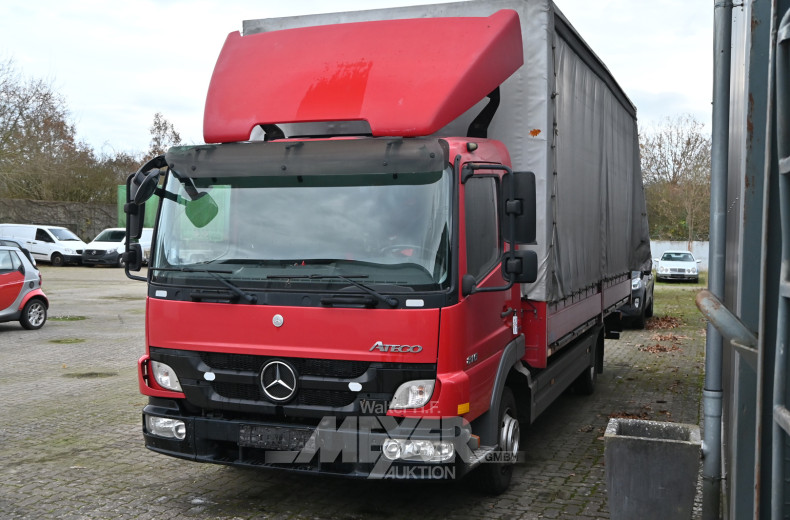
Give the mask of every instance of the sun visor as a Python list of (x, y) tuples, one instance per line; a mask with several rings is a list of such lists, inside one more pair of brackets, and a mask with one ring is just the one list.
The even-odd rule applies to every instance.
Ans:
[(462, 114), (501, 84), (523, 64), (522, 42), (518, 14), (512, 10), (501, 10), (488, 17), (425, 18), (364, 22), (296, 28), (241, 36), (239, 32), (229, 33), (216, 64), (208, 90), (204, 116), (204, 138), (207, 143), (246, 141), (256, 125), (327, 121), (367, 121), (374, 136), (422, 136), (432, 134)]

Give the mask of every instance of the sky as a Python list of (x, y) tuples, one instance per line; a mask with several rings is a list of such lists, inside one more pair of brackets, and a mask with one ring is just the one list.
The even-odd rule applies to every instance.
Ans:
[[(180, 134), (184, 144), (202, 144), (202, 121), (205, 96), (216, 59), (228, 33), (241, 29), (241, 20), (432, 3), (437, 0), (292, 0), (285, 2), (266, 0), (6, 0), (0, 3), (0, 61), (12, 60), (16, 71), (26, 78), (44, 80), (64, 98), (79, 139), (90, 145), (98, 154), (139, 153), (148, 150), (154, 113), (161, 112)], [(712, 88), (713, 0), (554, 0), (556, 4), (615, 77), (636, 107), (640, 128), (648, 130), (668, 118), (689, 114), (710, 128)]]

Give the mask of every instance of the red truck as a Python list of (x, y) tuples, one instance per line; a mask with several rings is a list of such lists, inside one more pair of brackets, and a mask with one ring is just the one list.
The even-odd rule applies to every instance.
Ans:
[(143, 411), (145, 446), (155, 452), (196, 461), (368, 478), (442, 479), (459, 477), (474, 468), (488, 491), (503, 492), (521, 451), (519, 423), (529, 424), (569, 387), (590, 394), (603, 367), (604, 336), (618, 334), (617, 308), (630, 296), (630, 274), (650, 257), (634, 107), (604, 67), (550, 0), (493, 0), (251, 21), (228, 36), (213, 73), (206, 100), (203, 145), (175, 147), (148, 162), (127, 180), (127, 233), (139, 237), (145, 201), (155, 196), (159, 204), (147, 277), (139, 276), (141, 250), (128, 239), (127, 275), (148, 282), (145, 355), (139, 360), (139, 388), (150, 399)]

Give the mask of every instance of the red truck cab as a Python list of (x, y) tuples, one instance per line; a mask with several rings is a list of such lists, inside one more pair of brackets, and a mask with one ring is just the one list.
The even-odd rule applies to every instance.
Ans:
[[(229, 35), (217, 62), (206, 102), (203, 145), (171, 148), (166, 155), (152, 159), (127, 181), (127, 234), (134, 239), (142, 232), (142, 207), (154, 194), (160, 200), (147, 278), (130, 274), (140, 268), (142, 252), (128, 239), (127, 274), (148, 282), (145, 355), (139, 359), (139, 387), (150, 399), (142, 414), (146, 447), (157, 452), (197, 461), (371, 478), (453, 479), (480, 465), (481, 484), (495, 493), (506, 489), (520, 450), (520, 422), (530, 422), (570, 385), (589, 394), (603, 365), (604, 333), (613, 311), (630, 296), (629, 259), (613, 253), (611, 265), (586, 269), (582, 286), (552, 287), (560, 275), (546, 268), (558, 259), (549, 230), (551, 176), (546, 170), (513, 172), (514, 148), (488, 134), (498, 118), (523, 121), (523, 105), (504, 85), (525, 75), (524, 14), (492, 2), (453, 4), (453, 9), (489, 10), (488, 15), (400, 18), (396, 9), (381, 20), (320, 24)], [(550, 158), (552, 132), (543, 126), (523, 135), (544, 151), (534, 153), (541, 165)], [(563, 22), (542, 0), (527, 3), (542, 19)], [(455, 133), (458, 118), (473, 113), (462, 133)], [(546, 28), (535, 44), (548, 53)], [(538, 104), (545, 109), (553, 98), (546, 93)], [(606, 207), (619, 208), (619, 197)]]

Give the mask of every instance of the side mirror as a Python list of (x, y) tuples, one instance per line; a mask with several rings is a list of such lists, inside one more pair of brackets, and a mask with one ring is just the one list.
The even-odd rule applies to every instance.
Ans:
[(160, 174), (159, 169), (167, 166), (166, 160), (164, 155), (160, 155), (148, 161), (136, 172), (127, 179), (127, 199), (137, 205), (140, 205), (147, 201), (154, 193), (158, 184)]
[(473, 293), (476, 285), (475, 277), (467, 273), (462, 277), (461, 284), (462, 296), (466, 297)]
[(152, 196), (157, 188), (160, 174), (159, 169), (166, 166), (165, 155), (160, 155), (148, 161), (136, 172), (127, 178), (126, 187), (126, 203), (123, 208), (127, 216), (127, 237), (140, 239), (144, 223), (145, 207), (144, 203)]
[(502, 276), (506, 281), (516, 283), (532, 283), (536, 281), (537, 277), (538, 265), (537, 255), (536, 251), (520, 250), (509, 251), (504, 254), (502, 264)]
[(208, 193), (203, 193), (193, 200), (184, 202), (185, 206), (185, 214), (191, 223), (197, 228), (202, 228), (209, 224), (216, 216), (219, 210), (217, 203)]
[(157, 169), (144, 173), (137, 172), (132, 180), (135, 189), (133, 191), (133, 202), (137, 205), (143, 205), (146, 201), (152, 197), (158, 185), (160, 173), (158, 169)]
[(126, 266), (126, 270), (129, 271), (140, 272), (142, 265), (143, 253), (141, 244), (137, 243), (133, 243), (131, 244), (127, 244), (126, 250), (123, 254), (123, 259)]
[(129, 237), (138, 239), (141, 237), (144, 224), (145, 206), (144, 204), (138, 205), (128, 201), (128, 188), (127, 190), (127, 202), (124, 206), (124, 212), (126, 213), (127, 227), (127, 233)]
[[(536, 184), (534, 172), (513, 172), (503, 177), (502, 186), (502, 198), (501, 205), (504, 210), (504, 215), (502, 228), (504, 238), (509, 241), (511, 237), (516, 244), (534, 244), (536, 237)], [(511, 222), (511, 216), (515, 217), (514, 230), (510, 230)]]

